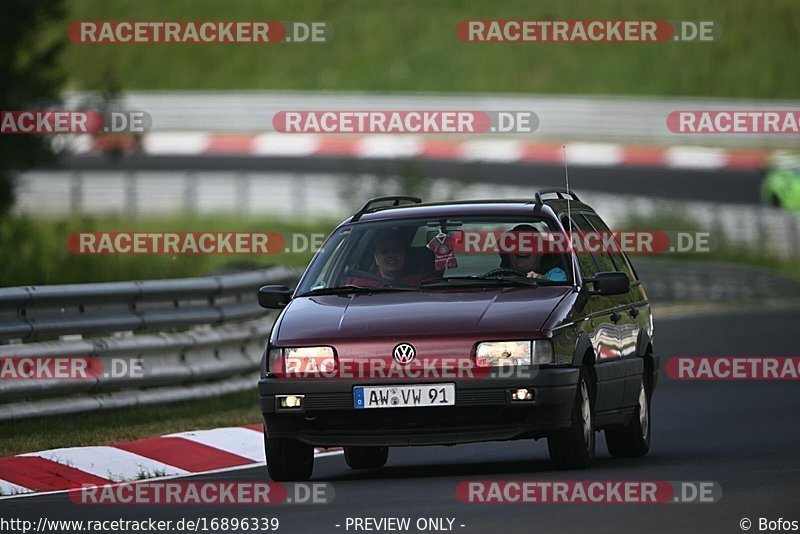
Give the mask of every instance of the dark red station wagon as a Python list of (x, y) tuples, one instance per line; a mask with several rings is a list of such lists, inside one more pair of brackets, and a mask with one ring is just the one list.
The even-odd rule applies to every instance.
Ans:
[(593, 210), (568, 191), (553, 189), (537, 192), (534, 199), (424, 203), (413, 197), (395, 196), (373, 199), (332, 231), (293, 290), (279, 285), (261, 287), (258, 300), (263, 307), (283, 309), (272, 328), (258, 387), (265, 426), (267, 468), (272, 480), (306, 480), (312, 475), (315, 447), (343, 447), (347, 464), (355, 469), (374, 469), (385, 465), (390, 447), (547, 438), (551, 458), (558, 468), (587, 468), (593, 463), (596, 432), (604, 431), (609, 453), (621, 457), (645, 456), (650, 447), (650, 400), (658, 378), (659, 361), (653, 352), (653, 319), (645, 290), (627, 256), (616, 248), (592, 251), (550, 246), (562, 236), (566, 244), (583, 232), (609, 233), (608, 227)]

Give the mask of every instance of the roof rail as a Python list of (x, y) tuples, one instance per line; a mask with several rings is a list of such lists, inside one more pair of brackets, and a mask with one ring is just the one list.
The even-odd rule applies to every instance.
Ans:
[(537, 204), (541, 199), (542, 195), (550, 194), (554, 194), (560, 199), (565, 199), (565, 195), (570, 195), (573, 201), (580, 201), (577, 195), (572, 190), (568, 190), (564, 188), (553, 188), (547, 188), (539, 190), (536, 195)]
[(402, 201), (406, 201), (406, 203), (418, 204), (423, 201), (419, 198), (410, 196), (397, 195), (387, 196), (373, 198), (367, 201), (352, 218), (350, 222), (356, 222), (365, 214), (378, 208), (373, 205), (382, 202), (392, 201), (391, 206), (382, 206), (385, 207), (396, 207), (400, 205)]

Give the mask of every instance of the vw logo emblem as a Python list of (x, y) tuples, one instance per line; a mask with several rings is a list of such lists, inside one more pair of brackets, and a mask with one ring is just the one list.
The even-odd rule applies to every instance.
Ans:
[(415, 356), (415, 349), (411, 344), (407, 343), (401, 343), (396, 346), (393, 351), (393, 357), (398, 363), (403, 364), (407, 364), (414, 360)]

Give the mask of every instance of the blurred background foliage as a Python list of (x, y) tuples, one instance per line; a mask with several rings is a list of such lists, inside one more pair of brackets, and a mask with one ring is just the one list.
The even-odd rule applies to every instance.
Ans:
[[(0, 99), (0, 110), (15, 110), (41, 108), (58, 103), (62, 85), (65, 79), (61, 53), (66, 41), (66, 34), (52, 31), (53, 27), (61, 24), (67, 15), (60, 0), (8, 0), (3, 3), (3, 15), (0, 19)], [(36, 166), (48, 165), (53, 160), (47, 139), (34, 135), (0, 135), (0, 218), (13, 206), (13, 190), (14, 172)]]

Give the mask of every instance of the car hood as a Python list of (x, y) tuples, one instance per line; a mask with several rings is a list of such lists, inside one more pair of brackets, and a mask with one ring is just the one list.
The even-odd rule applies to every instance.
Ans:
[(361, 337), (448, 335), (463, 333), (539, 332), (556, 305), (570, 292), (571, 288), (566, 286), (541, 286), (528, 288), (490, 288), (438, 291), (417, 291), (384, 293), (301, 297), (294, 299), (283, 313), (274, 337), (282, 342)]

